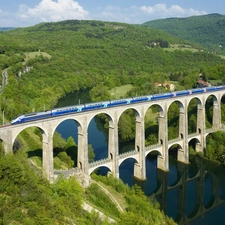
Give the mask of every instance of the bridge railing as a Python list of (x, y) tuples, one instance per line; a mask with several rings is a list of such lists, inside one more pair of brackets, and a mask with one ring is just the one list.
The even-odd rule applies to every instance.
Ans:
[(145, 151), (153, 150), (154, 149), (158, 148), (162, 146), (161, 144), (153, 144), (155, 145), (150, 145), (145, 147)]
[(100, 165), (113, 161), (111, 159), (107, 158), (103, 159), (102, 159), (89, 163), (89, 168), (90, 168)]
[(183, 139), (179, 138), (173, 138), (175, 139), (168, 140), (168, 144), (170, 144), (181, 141)]
[(127, 157), (130, 156), (137, 154), (138, 152), (134, 150), (133, 150), (126, 152), (122, 153), (119, 155), (119, 159), (122, 159)]

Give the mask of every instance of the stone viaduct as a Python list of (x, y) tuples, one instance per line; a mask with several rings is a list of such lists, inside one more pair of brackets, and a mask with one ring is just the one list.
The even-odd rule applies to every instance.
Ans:
[[(188, 145), (191, 139), (195, 139), (197, 143), (196, 146), (196, 151), (204, 151), (206, 148), (206, 137), (208, 134), (222, 129), (221, 118), (221, 101), (224, 91), (220, 90), (218, 91), (201, 93), (185, 96), (180, 96), (172, 98), (124, 105), (108, 108), (71, 114), (39, 120), (13, 125), (4, 126), (0, 127), (0, 139), (3, 143), (4, 147), (6, 153), (12, 152), (14, 142), (20, 132), (29, 127), (37, 127), (42, 131), (43, 153), (42, 151), (43, 174), (48, 180), (53, 181), (54, 177), (53, 156), (53, 136), (56, 129), (59, 124), (68, 119), (72, 119), (77, 123), (78, 129), (78, 161), (77, 166), (78, 170), (87, 175), (89, 175), (96, 169), (102, 166), (108, 167), (115, 177), (119, 177), (119, 166), (126, 159), (131, 158), (135, 158), (134, 171), (134, 177), (141, 179), (146, 179), (146, 173), (145, 158), (151, 151), (158, 151), (157, 162), (157, 167), (162, 170), (167, 171), (169, 168), (169, 148), (176, 143), (179, 147), (177, 156), (177, 160), (184, 163), (189, 163), (189, 158)], [(108, 158), (88, 164), (88, 127), (90, 122), (96, 115), (101, 113), (107, 114), (109, 120), (108, 153)], [(118, 139), (118, 122), (121, 115), (126, 109), (133, 109), (136, 113), (136, 122), (135, 149), (129, 153), (119, 154)], [(159, 128), (158, 139), (158, 144), (151, 146), (145, 146), (145, 128), (144, 121), (147, 110), (153, 105), (157, 105), (159, 110), (158, 117), (158, 124)], [(179, 136), (174, 140), (168, 140), (168, 109), (173, 102), (177, 102), (179, 106)], [(197, 129), (195, 134), (188, 134), (188, 105), (192, 99), (197, 99)], [(206, 101), (210, 96), (213, 100), (213, 114), (212, 129), (206, 130), (206, 122), (205, 107)]]

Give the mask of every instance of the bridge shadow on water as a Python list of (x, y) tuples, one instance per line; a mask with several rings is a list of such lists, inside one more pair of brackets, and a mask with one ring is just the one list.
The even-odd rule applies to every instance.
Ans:
[[(167, 172), (157, 169), (157, 160), (153, 157), (146, 157), (146, 170), (147, 180), (143, 181), (137, 180), (133, 177), (133, 165), (134, 161), (132, 159), (128, 160), (125, 164), (120, 166), (120, 178), (130, 186), (136, 184), (140, 186), (146, 195), (155, 198), (160, 203), (160, 207), (168, 216), (173, 218), (178, 224), (183, 225), (188, 224), (192, 225), (219, 224), (225, 224), (225, 217), (223, 211), (225, 208), (225, 168), (206, 161), (196, 157), (190, 157), (190, 164), (184, 164), (179, 162), (174, 158), (170, 156), (170, 171)], [(215, 218), (219, 218), (220, 223), (216, 223)]]

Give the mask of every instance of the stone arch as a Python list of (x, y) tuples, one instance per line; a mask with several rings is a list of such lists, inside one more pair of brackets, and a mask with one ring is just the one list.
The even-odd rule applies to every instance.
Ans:
[(44, 126), (40, 126), (39, 124), (32, 125), (32, 124), (30, 125), (24, 124), (24, 126), (20, 126), (13, 129), (12, 136), (12, 145), (15, 141), (15, 140), (19, 134), (23, 131), (28, 128), (37, 127), (41, 132), (43, 136), (42, 139), (43, 137), (43, 139), (47, 137), (45, 137), (48, 133), (47, 127), (46, 129)]
[[(176, 138), (181, 138), (182, 140), (185, 134), (186, 118), (186, 109), (183, 102), (177, 99), (173, 101), (167, 106), (168, 108), (167, 112), (168, 116), (167, 120), (168, 126), (168, 140)], [(177, 116), (178, 118), (175, 117)], [(176, 107), (175, 105), (176, 103)], [(171, 114), (173, 115), (170, 115)]]
[[(106, 111), (100, 112), (95, 112), (89, 116), (87, 118), (88, 143), (89, 146), (91, 144), (94, 150), (96, 158), (99, 160), (108, 158), (109, 159), (115, 159), (118, 152), (118, 146), (117, 148), (118, 138), (118, 125), (116, 119), (111, 110), (107, 112)], [(91, 137), (90, 132), (90, 127), (95, 128), (99, 135), (99, 139), (96, 143), (96, 140)], [(99, 150), (101, 147), (101, 154), (99, 154), (98, 148)]]
[(55, 146), (53, 154), (53, 157), (54, 165), (56, 165), (62, 169), (65, 167), (69, 168), (74, 167), (83, 168), (83, 162), (79, 160), (79, 144), (78, 142), (79, 138), (79, 134), (83, 134), (83, 127), (84, 125), (79, 120), (72, 116), (68, 116), (67, 118), (61, 118), (58, 120), (56, 120), (52, 126), (52, 140), (55, 134), (56, 136), (56, 132), (60, 134), (66, 141), (65, 146), (63, 146), (67, 148), (63, 148), (60, 146)]
[(209, 94), (205, 100), (206, 122), (206, 128), (211, 128), (211, 127), (219, 129), (221, 122), (221, 106), (220, 101), (216, 95), (212, 94), (210, 94), (210, 96)]
[(146, 108), (145, 115), (144, 114), (145, 122), (145, 142), (149, 145), (157, 144), (161, 142), (162, 145), (163, 141), (161, 137), (160, 139), (160, 135), (159, 130), (160, 132), (159, 126), (160, 122), (160, 118), (164, 118), (165, 113), (164, 110), (160, 104), (155, 104), (152, 104)]
[[(168, 145), (168, 151), (171, 152), (169, 151), (174, 152), (170, 154), (172, 155), (179, 161), (183, 161), (179, 159), (179, 151), (183, 151), (183, 148), (180, 143), (176, 142), (178, 143), (175, 143)], [(176, 156), (175, 154), (176, 151)]]
[[(194, 150), (196, 152), (198, 152), (199, 147), (200, 149), (201, 142), (198, 138), (194, 137), (194, 138), (189, 139), (188, 143), (189, 149), (189, 153)], [(195, 152), (191, 152), (193, 153)]]
[(198, 97), (193, 97), (189, 99), (188, 100), (187, 104), (188, 118), (188, 134), (194, 133), (198, 133), (200, 134), (204, 132), (205, 124), (205, 106), (203, 102), (203, 100)]
[[(120, 161), (118, 165), (119, 167), (119, 177), (126, 183), (131, 185), (131, 183), (129, 181), (132, 179), (133, 182), (133, 177), (135, 177), (135, 174), (136, 166), (140, 165), (139, 164), (138, 158), (137, 158), (134, 156), (130, 156), (123, 159), (120, 159)], [(126, 173), (121, 173), (121, 170), (126, 170)]]
[(137, 157), (133, 156), (128, 156), (128, 157), (121, 159), (120, 160), (119, 165), (118, 163), (119, 168), (121, 164), (125, 161), (129, 159), (135, 159), (133, 160), (137, 163), (139, 163), (139, 161)]
[(89, 170), (89, 175), (90, 175), (96, 171), (97, 170), (101, 168), (107, 168), (109, 172), (113, 173), (112, 172), (110, 166), (106, 165), (102, 165), (104, 166), (100, 166), (94, 167), (90, 169)]
[[(121, 142), (123, 139), (123, 142), (129, 140), (132, 150), (135, 149), (135, 151), (137, 151), (143, 148), (142, 143), (143, 139), (142, 128), (145, 129), (141, 126), (144, 126), (143, 121), (143, 117), (141, 112), (140, 109), (130, 106), (132, 107), (126, 107), (117, 111), (118, 130), (118, 134), (119, 152), (120, 153), (129, 151), (129, 149), (121, 150)], [(129, 130), (130, 131), (126, 133), (127, 129), (124, 129), (125, 125), (126, 125)]]
[[(23, 124), (25, 125), (15, 127), (13, 128), (12, 143), (12, 148), (14, 153), (23, 147), (23, 143), (31, 139), (33, 143), (29, 149), (25, 149), (27, 152), (28, 158), (33, 161), (31, 162), (38, 167), (42, 166), (43, 170), (43, 174), (48, 178), (49, 174), (49, 151), (48, 144), (49, 144), (48, 133), (47, 128), (38, 124)], [(51, 142), (50, 144), (49, 146), (51, 146)]]

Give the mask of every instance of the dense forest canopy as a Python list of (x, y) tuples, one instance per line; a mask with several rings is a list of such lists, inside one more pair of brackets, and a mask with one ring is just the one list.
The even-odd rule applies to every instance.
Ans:
[(194, 42), (216, 53), (225, 55), (225, 42), (224, 35), (225, 19), (225, 15), (215, 14), (211, 14), (199, 16), (195, 16), (184, 18), (178, 18), (160, 19), (147, 22), (141, 25), (153, 28), (167, 32), (177, 37)]

